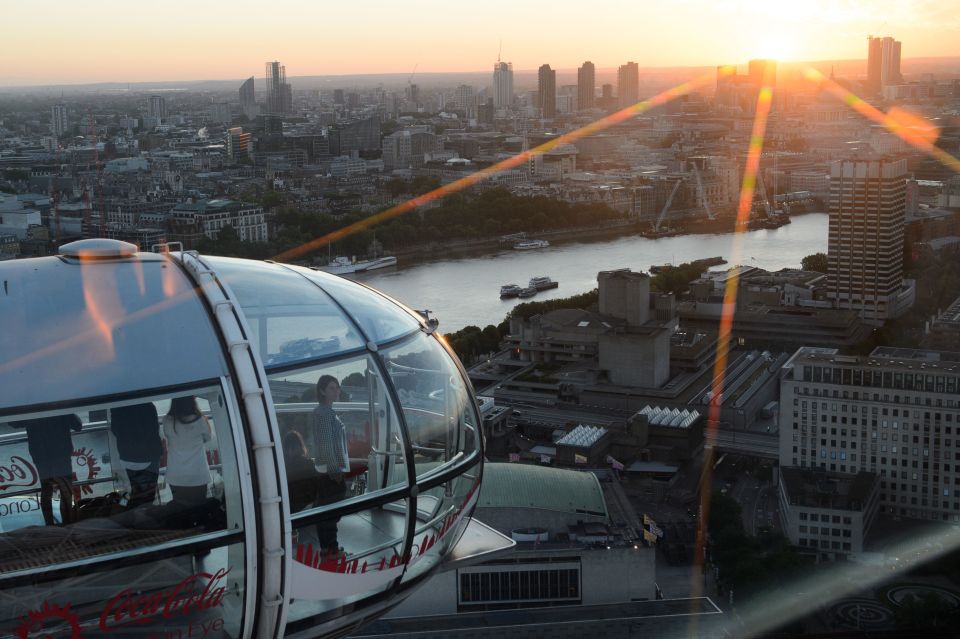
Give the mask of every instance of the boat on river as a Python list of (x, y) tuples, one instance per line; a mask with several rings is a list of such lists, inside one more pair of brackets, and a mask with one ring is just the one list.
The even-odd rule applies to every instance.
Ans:
[(341, 275), (353, 273), (360, 273), (395, 266), (398, 259), (394, 256), (385, 256), (369, 260), (355, 261), (348, 257), (339, 256), (332, 259), (327, 265), (315, 267), (318, 270), (333, 274)]
[(522, 289), (519, 294), (518, 297), (525, 299), (533, 297), (537, 293), (537, 289), (533, 287), (528, 287)]
[(524, 240), (526, 241), (517, 242), (512, 246), (516, 250), (531, 250), (549, 247), (550, 245), (549, 241), (545, 240)]
[(535, 288), (538, 291), (540, 291), (558, 288), (559, 283), (546, 276), (537, 276), (539, 277), (534, 277), (529, 280), (529, 287)]
[(522, 289), (519, 285), (515, 284), (510, 284), (501, 286), (500, 291), (500, 298), (510, 298), (517, 297), (520, 293)]

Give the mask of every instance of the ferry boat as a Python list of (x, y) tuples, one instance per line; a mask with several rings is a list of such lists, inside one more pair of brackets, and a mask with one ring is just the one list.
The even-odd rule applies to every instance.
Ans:
[(549, 247), (550, 243), (546, 240), (528, 240), (524, 241), (518, 242), (513, 245), (514, 250), (530, 250)]
[(522, 288), (518, 296), (519, 297), (524, 299), (533, 297), (537, 293), (537, 289), (532, 287)]
[(397, 258), (394, 256), (385, 256), (371, 260), (355, 261), (348, 257), (339, 256), (332, 259), (327, 265), (323, 266), (315, 267), (315, 269), (329, 273), (339, 275), (354, 273), (360, 273), (397, 265)]
[(508, 298), (517, 297), (520, 293), (522, 289), (519, 285), (515, 284), (509, 284), (501, 286), (500, 293), (500, 298)]
[(554, 281), (549, 277), (545, 276), (537, 276), (539, 277), (534, 277), (529, 280), (529, 287), (535, 288), (537, 291), (541, 291), (556, 288), (559, 286), (558, 282)]

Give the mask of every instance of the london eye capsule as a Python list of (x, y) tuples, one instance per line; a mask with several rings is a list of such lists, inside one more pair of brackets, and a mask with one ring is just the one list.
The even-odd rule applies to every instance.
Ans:
[(308, 268), (179, 252), (147, 253), (115, 240), (85, 240), (62, 246), (59, 255), (0, 263), (0, 606), (0, 637), (258, 637), (340, 635), (386, 611), (452, 558), (469, 522), (482, 474), (482, 437), (476, 402), (461, 366), (429, 323), (411, 310), (367, 287)]

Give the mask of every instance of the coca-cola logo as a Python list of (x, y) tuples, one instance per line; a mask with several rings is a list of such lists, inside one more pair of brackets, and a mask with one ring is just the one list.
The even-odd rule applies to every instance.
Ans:
[[(15, 455), (8, 458), (7, 463), (0, 463), (0, 493), (12, 489), (27, 489), (39, 486), (39, 475), (37, 469), (31, 461), (20, 455)], [(73, 450), (72, 455), (72, 465), (76, 470), (72, 473), (74, 481), (85, 481), (92, 480), (99, 476), (102, 469), (93, 450), (85, 447), (81, 447)], [(81, 491), (85, 494), (90, 494), (93, 490), (92, 486), (86, 484), (75, 490), (78, 499)]]
[(30, 461), (20, 456), (11, 456), (6, 464), (0, 465), (0, 491), (4, 491), (12, 488), (28, 488), (37, 484), (39, 479), (36, 469)]
[[(226, 594), (226, 578), (232, 568), (221, 569), (214, 573), (200, 572), (186, 577), (177, 584), (165, 590), (144, 593), (125, 588), (108, 601), (100, 614), (98, 624), (99, 630), (105, 634), (118, 632), (122, 637), (124, 628), (160, 624), (165, 628), (175, 627), (178, 619), (184, 619), (190, 626), (189, 636), (205, 637), (211, 632), (223, 631), (224, 619), (219, 617), (197, 622), (190, 619), (193, 615), (220, 607)], [(21, 639), (53, 636), (45, 627), (51, 625), (62, 626), (65, 622), (69, 629), (69, 635), (71, 639), (83, 639), (80, 622), (70, 610), (70, 602), (62, 606), (45, 601), (41, 609), (28, 612), (14, 633)]]

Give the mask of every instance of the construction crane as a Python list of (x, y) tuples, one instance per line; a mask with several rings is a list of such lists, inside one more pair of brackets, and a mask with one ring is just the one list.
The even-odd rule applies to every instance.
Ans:
[(653, 230), (656, 234), (660, 231), (660, 227), (679, 188), (682, 182), (679, 178), (675, 183), (673, 188), (654, 226)]
[(712, 221), (716, 219), (710, 208), (708, 200), (705, 195), (705, 192), (701, 175), (696, 163), (694, 162), (692, 165), (697, 184), (697, 193), (700, 206), (704, 209), (710, 221)]
[(774, 213), (769, 202), (763, 178), (762, 171), (757, 170), (757, 189), (759, 192), (764, 208), (766, 214), (768, 218), (772, 218)]

